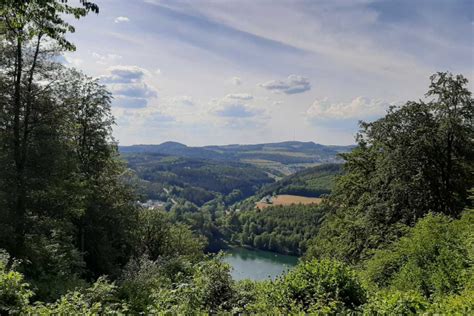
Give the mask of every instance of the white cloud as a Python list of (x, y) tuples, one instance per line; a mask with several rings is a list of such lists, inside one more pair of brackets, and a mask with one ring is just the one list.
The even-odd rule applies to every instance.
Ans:
[(156, 97), (157, 95), (156, 91), (150, 88), (147, 84), (143, 82), (137, 83), (127, 83), (109, 84), (109, 88), (114, 95), (123, 96), (133, 98), (145, 98)]
[(103, 65), (109, 64), (117, 61), (123, 58), (121, 56), (117, 54), (111, 54), (109, 53), (105, 54), (101, 54), (96, 52), (92, 52), (91, 54), (96, 61), (96, 63)]
[[(185, 5), (175, 4), (176, 10), (187, 10), (221, 23), (232, 28), (312, 53), (319, 60), (345, 66), (352, 70), (398, 77), (402, 74), (424, 71), (423, 67), (414, 60), (411, 55), (400, 51), (397, 45), (410, 33), (392, 25), (381, 24), (380, 12), (371, 5), (371, 0), (359, 1), (320, 1), (316, 4), (303, 2), (296, 3), (283, 1), (273, 3), (272, 6), (264, 5), (257, 1), (243, 6), (236, 2), (215, 3), (211, 6), (205, 6), (189, 1)], [(409, 30), (413, 33), (421, 32), (425, 36), (424, 31), (409, 24)], [(414, 4), (412, 12), (436, 6), (422, 5), (418, 8)], [(412, 14), (417, 16), (424, 17), (424, 14)], [(393, 49), (386, 48), (391, 45)]]
[(147, 127), (156, 127), (160, 125), (167, 124), (174, 122), (175, 122), (175, 118), (172, 116), (164, 113), (158, 110), (153, 110), (155, 111), (145, 112), (140, 114), (143, 120), (143, 124)]
[(80, 67), (84, 62), (84, 60), (80, 58), (75, 58), (69, 55), (65, 54), (64, 57), (65, 61), (66, 59), (67, 64), (72, 65), (74, 67)]
[(210, 112), (214, 115), (219, 117), (236, 119), (243, 120), (260, 117), (264, 112), (264, 111), (253, 106), (247, 103), (253, 99), (253, 96), (245, 93), (240, 94), (231, 94), (227, 95), (220, 100), (216, 99), (211, 99), (211, 105), (213, 105)]
[(232, 85), (233, 84), (237, 86), (240, 86), (242, 83), (242, 81), (240, 77), (235, 77), (237, 76), (231, 78)]
[(102, 75), (101, 80), (106, 83), (128, 83), (137, 82), (141, 81), (148, 72), (148, 71), (144, 69), (137, 66), (131, 66), (118, 65), (107, 68), (107, 71), (111, 74), (103, 77)]
[(107, 85), (115, 98), (114, 105), (118, 107), (129, 108), (142, 108), (146, 107), (150, 99), (157, 97), (157, 91), (146, 83), (144, 81), (145, 76), (148, 74), (148, 71), (137, 66), (128, 66), (118, 65), (108, 68), (109, 75), (101, 76), (100, 80)]
[(243, 104), (236, 103), (234, 104), (228, 104), (222, 105), (215, 109), (214, 112), (217, 116), (225, 117), (240, 118), (248, 118), (253, 117), (259, 114), (261, 112), (251, 108), (250, 106)]
[[(162, 4), (158, 8), (147, 5), (141, 1), (126, 1), (118, 6), (105, 0), (103, 9), (109, 14), (108, 20), (92, 18), (88, 23), (79, 23), (74, 38), (79, 50), (72, 56), (84, 60), (80, 67), (90, 75), (111, 74), (105, 71), (108, 66), (118, 64), (140, 65), (150, 71), (151, 75), (145, 75), (140, 79), (152, 89), (159, 88), (159, 98), (124, 99), (116, 94), (113, 109), (121, 111), (132, 105), (131, 112), (157, 108), (163, 113), (176, 118), (176, 124), (170, 124), (169, 133), (150, 133), (146, 127), (132, 120), (133, 131), (118, 128), (113, 132), (126, 142), (158, 142), (180, 133), (192, 144), (200, 143), (257, 142), (292, 138), (296, 128), (296, 137), (327, 143), (343, 143), (352, 142), (358, 119), (366, 112), (373, 113), (377, 111), (363, 107), (359, 114), (346, 108), (355, 96), (363, 95), (384, 100), (407, 100), (419, 98), (426, 92), (429, 75), (437, 70), (448, 69), (455, 73), (464, 73), (473, 82), (470, 33), (461, 31), (472, 27), (471, 18), (465, 26), (465, 16), (449, 9), (458, 5), (445, 4), (442, 11), (425, 2), (402, 2), (399, 10), (394, 10), (388, 2), (367, 0), (367, 5), (360, 1), (326, 0), (316, 2), (306, 1), (273, 1), (270, 6), (266, 1), (246, 1), (244, 6), (238, 1), (150, 1)], [(268, 90), (257, 85), (272, 80), (286, 82), (289, 74), (305, 75), (312, 85), (311, 90), (296, 95), (287, 94), (281, 89)], [(213, 110), (219, 100), (228, 94), (246, 92), (254, 96), (251, 101), (227, 100), (236, 106), (222, 105), (216, 110), (222, 114), (240, 113), (241, 119), (219, 116)], [(223, 127), (224, 121), (245, 121), (264, 122), (269, 128), (260, 134), (254, 129), (235, 129)], [(305, 123), (303, 116), (316, 98), (329, 96), (327, 108), (308, 110), (311, 117), (327, 120), (321, 124)], [(105, 56), (107, 52), (123, 55), (123, 59), (106, 62), (103, 68), (99, 63), (102, 59), (91, 56), (92, 50)], [(166, 100), (175, 96), (192, 96), (195, 106), (185, 107), (186, 100)], [(114, 17), (127, 15), (132, 21), (115, 25)], [(202, 126), (205, 131), (184, 129), (184, 124)], [(334, 124), (347, 127), (343, 134), (334, 133)], [(257, 109), (264, 109), (263, 116), (247, 117)], [(207, 103), (213, 96), (221, 96), (212, 106)], [(455, 14), (451, 20), (439, 18), (451, 12)], [(155, 69), (159, 67), (164, 75), (158, 76)], [(285, 104), (272, 104), (279, 99)], [(270, 118), (261, 119), (267, 112)]]
[(187, 96), (179, 96), (175, 97), (169, 98), (169, 100), (172, 106), (184, 106), (189, 107), (195, 105), (195, 102), (191, 97)]
[(130, 127), (134, 128), (138, 127), (147, 129), (159, 127), (163, 125), (168, 125), (176, 121), (174, 117), (168, 114), (164, 113), (160, 110), (155, 108), (132, 108), (129, 106), (126, 108), (121, 110), (114, 114), (117, 119), (117, 125), (124, 127)]
[(114, 93), (115, 95), (113, 104), (118, 107), (134, 109), (142, 108), (146, 107), (146, 106), (148, 102), (146, 98), (132, 97), (123, 96), (119, 94)]
[(287, 79), (281, 80), (273, 80), (259, 85), (262, 87), (273, 92), (289, 94), (293, 94), (302, 93), (307, 91), (311, 89), (311, 85), (308, 78), (298, 75), (290, 75)]
[(315, 100), (313, 104), (308, 109), (306, 112), (307, 117), (312, 120), (352, 120), (377, 117), (385, 114), (386, 110), (390, 105), (396, 103), (390, 103), (386, 101), (378, 99), (371, 99), (359, 96), (347, 103), (339, 102), (332, 102), (327, 98), (319, 100)]
[(252, 100), (253, 98), (253, 96), (247, 93), (236, 93), (234, 94), (230, 94), (226, 95), (226, 99), (244, 100)]
[(128, 17), (124, 16), (119, 16), (115, 18), (114, 22), (117, 23), (123, 23), (128, 22), (131, 20)]

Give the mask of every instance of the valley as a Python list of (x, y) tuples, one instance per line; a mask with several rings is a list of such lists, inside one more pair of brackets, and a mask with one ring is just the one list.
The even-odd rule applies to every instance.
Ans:
[[(350, 150), (350, 146), (336, 148), (313, 143), (295, 142), (286, 142), (274, 144), (190, 147), (180, 144), (167, 142), (160, 145), (140, 145), (120, 148), (122, 156), (125, 160), (130, 171), (126, 182), (133, 184), (143, 207), (165, 211), (172, 217), (173, 221), (187, 225), (196, 233), (206, 237), (207, 243), (206, 251), (211, 252), (242, 246), (252, 249), (288, 255), (300, 256), (306, 251), (308, 242), (316, 235), (325, 212), (325, 207), (321, 205), (323, 198), (331, 192), (336, 177), (342, 173), (342, 166), (338, 153)], [(289, 174), (285, 175), (274, 168), (275, 163), (285, 167)], [(253, 160), (266, 163), (250, 163), (248, 159), (251, 155)], [(311, 152), (316, 156), (310, 159)]]
[(316, 144), (312, 142), (286, 142), (270, 144), (191, 147), (171, 141), (158, 145), (146, 145), (120, 146), (120, 153), (133, 173), (129, 180), (135, 184), (142, 200), (168, 200), (175, 199), (183, 203), (187, 201), (200, 206), (214, 200), (218, 200), (229, 206), (253, 197), (261, 199), (264, 195), (281, 194), (309, 197), (318, 197), (323, 194), (328, 194), (335, 174), (339, 174), (341, 160), (337, 154), (350, 151), (351, 146), (328, 146)]

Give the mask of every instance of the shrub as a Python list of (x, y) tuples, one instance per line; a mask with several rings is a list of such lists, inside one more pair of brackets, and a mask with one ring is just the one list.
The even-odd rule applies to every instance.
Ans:
[(430, 314), (455, 315), (474, 315), (474, 289), (466, 289), (459, 295), (451, 295), (441, 298), (434, 302), (428, 310), (429, 315)]
[(160, 276), (162, 268), (158, 264), (157, 262), (152, 261), (145, 257), (138, 258), (140, 259), (130, 261), (125, 268), (122, 275), (121, 284), (119, 291), (119, 296), (130, 304), (130, 308), (133, 313), (145, 312), (148, 306), (152, 304), (153, 300), (151, 295), (153, 290), (159, 286), (163, 280)]
[(33, 293), (29, 288), (29, 284), (24, 281), (24, 276), (20, 273), (15, 271), (16, 262), (13, 262), (12, 267), (8, 269), (8, 263), (10, 259), (9, 255), (1, 249), (0, 251), (0, 314), (7, 314), (20, 313), (26, 308), (29, 303), (29, 300)]
[(86, 289), (69, 292), (53, 303), (48, 304), (40, 303), (39, 302), (27, 309), (27, 314), (40, 315), (96, 315), (100, 314), (115, 315), (120, 315), (128, 312), (128, 306), (122, 302), (118, 301), (115, 295), (117, 287), (112, 283), (108, 282), (105, 278), (101, 277), (90, 287)]
[(289, 310), (288, 306), (291, 305), (285, 292), (282, 286), (282, 282), (268, 280), (266, 281), (240, 283), (238, 286), (240, 302), (243, 297), (247, 299), (243, 305), (238, 304), (236, 309), (242, 309), (237, 311), (241, 313), (244, 311), (244, 313), (255, 314), (272, 315), (287, 314)]
[(394, 291), (390, 292), (387, 291), (375, 293), (369, 297), (369, 302), (364, 307), (364, 315), (414, 315), (425, 311), (429, 305), (428, 301), (420, 293), (414, 292), (406, 292)]
[(466, 213), (461, 220), (452, 220), (446, 216), (429, 214), (415, 225), (407, 235), (392, 245), (389, 249), (377, 251), (372, 259), (368, 261), (365, 274), (371, 283), (382, 288), (389, 288), (401, 291), (416, 291), (428, 298), (432, 296), (440, 296), (459, 293), (472, 275), (472, 256), (469, 252), (469, 247), (467, 243), (472, 237), (474, 226), (473, 216)]
[(230, 276), (230, 266), (220, 261), (220, 257), (216, 257), (211, 259), (200, 262), (194, 265), (192, 275), (177, 280), (171, 284), (158, 287), (154, 289), (152, 294), (153, 304), (148, 308), (148, 312), (154, 314), (164, 313), (181, 314), (186, 314), (198, 312), (205, 313), (215, 313), (223, 311), (229, 311), (233, 308), (236, 295), (234, 287), (234, 282)]
[(290, 310), (300, 310), (306, 312), (321, 312), (325, 313), (340, 312), (350, 309), (355, 309), (364, 303), (366, 299), (365, 292), (356, 276), (355, 272), (342, 262), (331, 260), (312, 261), (302, 263), (288, 273), (281, 281), (281, 286), (288, 300), (286, 307)]

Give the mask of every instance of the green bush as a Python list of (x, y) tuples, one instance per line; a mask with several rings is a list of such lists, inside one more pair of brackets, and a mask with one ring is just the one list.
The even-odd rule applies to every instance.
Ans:
[(365, 273), (370, 283), (378, 287), (404, 291), (416, 291), (428, 298), (432, 296), (440, 296), (459, 293), (467, 282), (472, 276), (472, 255), (469, 251), (468, 241), (472, 239), (472, 235), (474, 231), (474, 224), (472, 212), (468, 212), (459, 220), (453, 220), (446, 216), (429, 214), (418, 222), (407, 235), (395, 243), (388, 249), (376, 251), (374, 257), (367, 262)]
[(152, 304), (153, 302), (152, 294), (153, 290), (163, 285), (163, 283), (169, 283), (164, 276), (161, 276), (163, 269), (157, 262), (149, 260), (145, 256), (136, 260), (133, 260), (128, 263), (122, 274), (119, 292), (119, 297), (125, 300), (129, 303), (131, 312), (136, 313), (145, 312), (148, 306)]
[(459, 295), (450, 295), (442, 298), (434, 302), (428, 310), (428, 313), (433, 314), (456, 315), (474, 315), (474, 289), (467, 289)]
[(186, 256), (190, 258), (196, 259), (201, 256), (205, 243), (204, 238), (193, 233), (188, 226), (173, 222), (169, 213), (155, 209), (140, 209), (139, 216), (138, 226), (135, 232), (136, 246), (136, 251), (140, 254), (145, 255), (152, 260), (156, 260), (161, 257)]
[(120, 315), (128, 312), (128, 306), (124, 303), (119, 301), (115, 296), (117, 288), (113, 283), (108, 282), (105, 278), (100, 277), (90, 288), (69, 292), (53, 303), (47, 304), (38, 302), (34, 306), (30, 306), (27, 310), (27, 314), (40, 315), (96, 315), (100, 314), (115, 315)]
[(275, 281), (254, 282), (253, 291), (254, 300), (248, 300), (245, 310), (250, 313), (268, 313), (272, 314), (291, 313), (341, 313), (358, 309), (366, 300), (365, 293), (356, 276), (355, 272), (342, 262), (328, 260), (302, 262), (286, 275)]
[(309, 313), (321, 314), (344, 313), (359, 310), (366, 300), (365, 292), (359, 282), (355, 272), (342, 262), (330, 260), (314, 260), (301, 263), (286, 275), (275, 281), (266, 281), (242, 283), (238, 285), (239, 297), (245, 297), (244, 306), (239, 305), (245, 312), (253, 314), (302, 314)]
[(370, 295), (368, 303), (364, 306), (363, 315), (414, 315), (423, 313), (429, 315), (470, 315), (474, 313), (474, 290), (470, 289), (464, 291), (458, 295), (450, 295), (439, 297), (432, 303), (426, 298), (418, 292), (410, 291), (405, 292), (399, 291), (380, 291)]
[(8, 263), (10, 259), (9, 255), (1, 249), (0, 251), (0, 314), (7, 314), (20, 313), (26, 308), (33, 293), (29, 288), (29, 285), (24, 280), (24, 276), (20, 273), (14, 270), (17, 263), (13, 262), (12, 267), (8, 269)]
[(281, 282), (268, 280), (265, 281), (241, 283), (237, 288), (239, 292), (238, 296), (240, 301), (244, 298), (245, 299), (244, 304), (239, 305), (234, 309), (238, 312), (242, 312), (252, 314), (258, 314), (273, 315), (286, 314), (291, 310), (287, 307), (291, 305), (285, 292)]
[(219, 256), (211, 259), (202, 261), (193, 266), (193, 272), (191, 276), (179, 279), (168, 285), (164, 284), (154, 289), (152, 294), (153, 304), (148, 307), (148, 312), (153, 314), (166, 313), (186, 314), (198, 312), (203, 313), (215, 313), (225, 311), (231, 311), (234, 306), (236, 295), (234, 284), (230, 274), (230, 268), (228, 264), (222, 263)]
[(260, 291), (258, 287), (259, 282), (254, 281), (248, 279), (242, 280), (235, 283), (235, 298), (234, 305), (232, 311), (233, 314), (242, 314), (244, 311), (249, 312), (248, 309), (251, 306), (257, 301), (257, 296)]
[(341, 312), (347, 309), (354, 309), (361, 305), (365, 302), (365, 292), (358, 280), (354, 271), (349, 268), (346, 264), (332, 260), (313, 261), (303, 262), (283, 277), (281, 286), (288, 299), (290, 304), (290, 308), (296, 307), (305, 312)]
[(393, 291), (391, 292), (378, 292), (371, 295), (368, 302), (364, 307), (364, 315), (414, 315), (425, 311), (429, 305), (429, 302), (420, 293), (414, 292), (407, 292)]

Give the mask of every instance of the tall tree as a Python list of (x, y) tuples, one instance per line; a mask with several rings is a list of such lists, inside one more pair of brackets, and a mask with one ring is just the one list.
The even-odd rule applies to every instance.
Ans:
[(38, 61), (42, 47), (42, 43), (47, 40), (49, 44), (55, 44), (59, 49), (74, 50), (74, 45), (65, 38), (66, 32), (74, 32), (74, 27), (63, 19), (63, 15), (72, 15), (76, 18), (84, 17), (89, 11), (98, 12), (98, 6), (92, 2), (80, 0), (80, 6), (70, 6), (66, 0), (1, 0), (0, 12), (1, 36), (10, 47), (14, 48), (11, 52), (13, 58), (11, 68), (6, 68), (7, 76), (11, 76), (12, 80), (10, 90), (12, 95), (8, 97), (9, 103), (3, 108), (12, 112), (11, 127), (4, 132), (12, 131), (8, 138), (10, 142), (7, 146), (12, 148), (13, 155), (14, 181), (13, 186), (15, 191), (11, 192), (15, 196), (11, 210), (10, 218), (14, 218), (14, 225), (16, 249), (20, 254), (24, 245), (26, 205), (27, 194), (26, 177), (26, 166), (28, 159), (30, 139), (32, 124), (32, 108), (39, 98), (38, 94), (33, 93), (33, 83), (38, 73)]
[(0, 248), (5, 248), (16, 258), (25, 259), (22, 268), (38, 289), (38, 296), (55, 297), (81, 277), (115, 273), (127, 262), (132, 251), (133, 236), (132, 229), (136, 222), (136, 212), (130, 190), (122, 184), (123, 164), (118, 158), (117, 147), (112, 135), (111, 95), (99, 82), (75, 70), (68, 69), (57, 62), (58, 54), (65, 50), (73, 50), (75, 46), (65, 38), (66, 33), (75, 29), (61, 17), (68, 13), (79, 19), (90, 11), (97, 11), (98, 7), (87, 1), (80, 1), (80, 6), (74, 7), (64, 1), (2, 1), (0, 12), (2, 31), (0, 71), (0, 187), (0, 210), (3, 219), (0, 225)]

